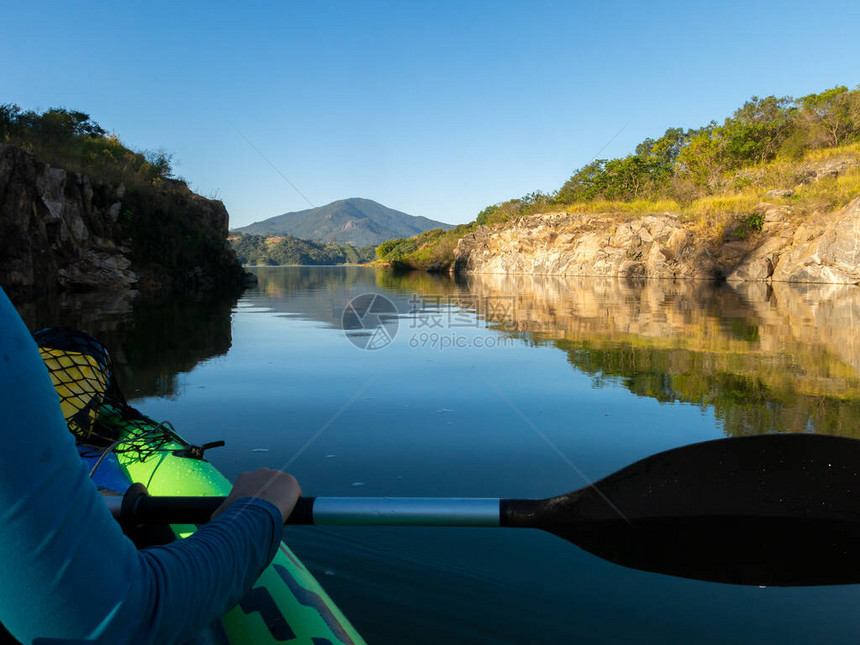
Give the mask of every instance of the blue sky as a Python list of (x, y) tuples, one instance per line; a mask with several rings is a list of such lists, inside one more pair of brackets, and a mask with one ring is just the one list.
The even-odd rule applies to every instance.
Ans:
[(860, 10), (858, 2), (539, 2), (462, 2), (288, 2), (6, 3), (0, 43), (0, 102), (41, 109), (58, 106), (80, 109), (136, 149), (165, 149), (173, 154), (177, 170), (198, 192), (224, 200), (236, 227), (309, 205), (240, 135), (240, 131), (316, 206), (347, 197), (367, 197), (408, 213), (454, 223), (470, 221), (485, 206), (536, 190), (553, 191), (624, 128), (600, 157), (623, 156), (645, 137), (661, 135), (667, 127), (698, 127), (713, 119), (721, 120), (752, 95), (803, 95), (840, 84), (860, 84), (857, 38)]

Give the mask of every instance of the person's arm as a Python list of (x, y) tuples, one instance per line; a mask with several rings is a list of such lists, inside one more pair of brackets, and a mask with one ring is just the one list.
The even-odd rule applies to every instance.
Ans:
[(216, 519), (198, 529), (193, 536), (162, 546), (150, 547), (139, 552), (144, 579), (140, 585), (147, 595), (145, 605), (151, 609), (144, 630), (153, 637), (152, 643), (185, 642), (236, 604), (251, 587), (275, 555), (281, 540), (283, 518), (279, 510), (272, 504), (260, 499), (244, 498), (235, 503)]
[(235, 505), (187, 539), (138, 552), (110, 515), (75, 448), (58, 403), (58, 399), (33, 339), (4, 293), (0, 290), (0, 523), (0, 621), (20, 642), (29, 643), (43, 639), (75, 639), (79, 642), (120, 643), (168, 643), (184, 641), (220, 615), (244, 594), (272, 557), (280, 542), (285, 505), (279, 497), (275, 504), (261, 499)]
[[(275, 555), (280, 543), (283, 525), (301, 493), (298, 482), (291, 475), (275, 470), (262, 468), (255, 471), (240, 474), (224, 503), (213, 514), (213, 519), (190, 537), (175, 543), (143, 550), (140, 555), (146, 562), (145, 573), (154, 579), (147, 587), (156, 591), (168, 589), (173, 601), (163, 602), (157, 609), (159, 622), (166, 626), (166, 636), (179, 625), (189, 625), (177, 642), (190, 638), (204, 626), (236, 604), (256, 580)], [(182, 601), (189, 598), (194, 598), (194, 602)]]

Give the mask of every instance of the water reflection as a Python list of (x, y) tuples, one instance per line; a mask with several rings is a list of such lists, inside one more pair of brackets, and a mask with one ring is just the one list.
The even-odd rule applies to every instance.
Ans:
[(492, 329), (537, 345), (551, 345), (566, 352), (571, 366), (593, 377), (594, 385), (619, 384), (636, 394), (665, 402), (680, 401), (713, 408), (729, 436), (770, 432), (816, 432), (860, 437), (860, 342), (855, 331), (860, 320), (860, 288), (844, 285), (741, 284), (734, 286), (701, 281), (635, 281), (619, 279), (548, 276), (471, 275), (459, 281), (420, 273), (401, 274), (357, 268), (329, 269), (308, 267), (299, 269), (258, 269), (259, 288), (245, 295), (251, 301), (338, 327), (345, 304), (355, 295), (368, 291), (385, 292), (404, 316), (417, 309), (449, 308), (475, 313)]
[(335, 328), (341, 328), (344, 308), (355, 297), (364, 293), (384, 293), (395, 305), (401, 314), (407, 314), (415, 306), (410, 301), (414, 294), (446, 294), (457, 293), (462, 290), (448, 278), (419, 272), (398, 273), (386, 270), (351, 267), (255, 267), (250, 270), (257, 276), (258, 283), (243, 294), (243, 304), (252, 307), (259, 306), (267, 310), (318, 321)]
[[(860, 435), (860, 344), (856, 331), (860, 316), (860, 288), (843, 285), (742, 284), (734, 286), (692, 281), (648, 281), (542, 276), (473, 275), (459, 281), (421, 273), (400, 273), (355, 267), (256, 268), (259, 284), (246, 291), (239, 306), (248, 312), (255, 307), (340, 328), (345, 304), (363, 292), (385, 293), (404, 317), (418, 309), (473, 313), (487, 328), (537, 346), (553, 346), (565, 352), (572, 367), (591, 376), (596, 387), (619, 384), (636, 394), (665, 402), (682, 401), (713, 409), (728, 436), (783, 431)], [(83, 328), (104, 341), (114, 356), (120, 381), (129, 398), (177, 395), (177, 373), (190, 371), (197, 363), (226, 353), (231, 345), (231, 312), (237, 300), (223, 297), (146, 299), (124, 294), (65, 294), (50, 302), (17, 303), (31, 330), (55, 324)]]
[(16, 303), (16, 307), (31, 331), (50, 326), (68, 326), (88, 332), (103, 342), (110, 352), (121, 388), (129, 400), (151, 396), (173, 397), (179, 394), (178, 373), (191, 371), (200, 362), (227, 353), (231, 346), (231, 313), (237, 298), (208, 294), (204, 296), (141, 297), (133, 291), (102, 293), (65, 293), (54, 299)]
[(683, 401), (713, 408), (729, 436), (779, 431), (799, 432), (812, 431), (857, 437), (860, 418), (860, 345), (856, 339), (856, 323), (860, 321), (860, 289), (841, 285), (742, 284), (735, 287), (698, 281), (658, 281), (636, 282), (608, 279), (484, 275), (468, 277), (468, 290), (483, 299), (502, 294), (517, 294), (511, 317), (500, 329), (513, 327), (515, 333), (537, 344), (551, 344), (566, 352), (571, 366), (593, 376), (595, 384), (620, 383), (634, 393), (664, 401)]

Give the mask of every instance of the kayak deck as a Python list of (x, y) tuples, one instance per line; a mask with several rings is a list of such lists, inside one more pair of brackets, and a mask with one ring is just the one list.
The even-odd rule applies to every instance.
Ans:
[[(310, 645), (364, 644), (363, 640), (310, 572), (283, 541), (273, 560), (250, 590), (236, 606), (225, 614), (206, 638), (206, 642), (239, 643), (262, 645), (273, 643), (306, 643)], [(153, 496), (226, 496), (232, 488), (231, 483), (207, 460), (175, 455), (174, 452), (188, 447), (177, 435), (174, 441), (163, 442), (155, 452), (142, 461), (131, 452), (108, 453), (98, 462), (102, 449), (95, 448), (82, 455), (90, 468), (96, 467), (92, 479), (101, 487), (122, 493), (132, 483), (142, 483)], [(100, 417), (102, 423), (113, 424), (119, 431), (119, 447), (125, 441), (140, 441), (142, 428), (141, 420), (125, 421), (111, 414), (110, 408), (103, 408)], [(176, 538), (184, 538), (196, 531), (196, 525), (170, 526)]]

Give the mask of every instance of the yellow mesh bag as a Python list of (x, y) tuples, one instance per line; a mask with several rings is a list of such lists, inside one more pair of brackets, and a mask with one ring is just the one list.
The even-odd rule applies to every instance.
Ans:
[(90, 435), (107, 388), (107, 377), (94, 357), (83, 353), (40, 346), (39, 350), (45, 364), (49, 371), (52, 382), (60, 400), (61, 408), (70, 430), (79, 438), (86, 438)]
[[(142, 462), (154, 455), (160, 454), (164, 445), (173, 442), (185, 443), (173, 431), (169, 423), (157, 423), (127, 404), (115, 378), (109, 353), (104, 345), (87, 333), (70, 328), (54, 327), (40, 330), (33, 334), (50, 375), (69, 428), (75, 436), (79, 446), (104, 447), (115, 453), (132, 453), (136, 461)], [(125, 434), (120, 442), (120, 426)]]

